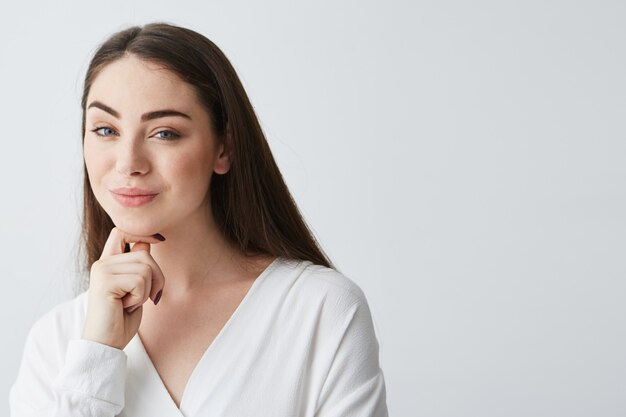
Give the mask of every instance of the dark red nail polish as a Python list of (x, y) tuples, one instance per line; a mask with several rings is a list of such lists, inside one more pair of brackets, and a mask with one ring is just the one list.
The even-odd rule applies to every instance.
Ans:
[(160, 299), (162, 294), (162, 290), (158, 290), (160, 291), (156, 294), (154, 302), (154, 305), (157, 305)]
[(152, 236), (161, 241), (165, 241), (165, 237), (164, 237), (159, 233), (157, 233)]

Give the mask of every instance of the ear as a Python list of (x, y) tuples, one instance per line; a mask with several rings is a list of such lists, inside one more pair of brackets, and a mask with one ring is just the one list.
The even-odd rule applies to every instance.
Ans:
[(221, 142), (218, 147), (218, 152), (217, 159), (214, 166), (214, 172), (218, 174), (224, 174), (228, 172), (232, 163), (233, 159), (233, 143), (232, 134), (230, 128), (230, 124), (227, 124), (224, 136)]

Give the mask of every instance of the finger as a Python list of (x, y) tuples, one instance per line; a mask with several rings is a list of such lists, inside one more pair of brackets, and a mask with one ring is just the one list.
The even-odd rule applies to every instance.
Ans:
[(142, 275), (132, 274), (111, 275), (107, 281), (116, 295), (115, 297), (122, 301), (123, 308), (140, 304), (141, 306), (146, 298), (147, 290), (145, 278)]
[[(120, 274), (109, 276), (111, 282), (122, 286), (119, 288), (130, 289), (120, 299), (122, 302), (122, 307), (125, 309), (131, 308), (135, 306), (142, 305), (147, 299), (147, 295), (149, 294), (149, 290), (148, 286), (149, 280), (146, 280), (144, 276), (139, 274), (127, 273), (129, 274)], [(123, 279), (124, 283), (120, 284)]]
[[(101, 264), (111, 265), (122, 264), (139, 263), (143, 262), (148, 257), (144, 257), (149, 251), (141, 249), (143, 250), (137, 250), (133, 252), (124, 253), (114, 256), (113, 256), (100, 260)], [(148, 256), (151, 257), (151, 255)]]
[(151, 265), (142, 257), (138, 257), (135, 259), (126, 259), (121, 262), (111, 262), (106, 264), (102, 264), (101, 271), (105, 274), (109, 275), (118, 274), (143, 274), (148, 275), (152, 274)]
[(131, 252), (136, 252), (144, 250), (148, 253), (143, 255), (143, 260), (148, 262), (152, 270), (152, 280), (150, 284), (151, 288), (149, 292), (151, 298), (156, 305), (157, 300), (158, 302), (157, 296), (160, 300), (161, 295), (158, 295), (159, 291), (163, 290), (165, 282), (164, 276), (160, 268), (153, 258), (150, 254), (150, 244), (143, 242), (137, 242), (131, 247)]
[(132, 245), (130, 252), (136, 252), (142, 250), (144, 250), (150, 253), (150, 244), (142, 241), (139, 241)]
[(144, 274), (146, 270), (142, 269), (147, 265), (151, 268), (151, 282), (150, 297), (154, 303), (157, 299), (157, 293), (164, 288), (165, 282), (165, 278), (161, 269), (152, 256), (148, 251), (140, 250), (108, 258), (102, 261), (101, 268), (108, 274), (124, 274), (129, 273)]
[(134, 235), (121, 230), (117, 227), (113, 227), (105, 243), (101, 257), (102, 258), (124, 253), (126, 243), (140, 242), (153, 243), (158, 243), (162, 241), (153, 236), (144, 236)]
[[(144, 297), (141, 302), (145, 302), (152, 292), (153, 278), (154, 274), (153, 270), (154, 268), (149, 261), (142, 259), (136, 262), (115, 263), (106, 265), (102, 270), (108, 277), (118, 277), (128, 275), (140, 276), (144, 278), (146, 291), (145, 292)], [(125, 307), (129, 305), (126, 303)], [(126, 297), (125, 295), (122, 300)]]
[(143, 304), (141, 304), (130, 308), (125, 311), (129, 314), (130, 314), (134, 312), (136, 310), (143, 306)]

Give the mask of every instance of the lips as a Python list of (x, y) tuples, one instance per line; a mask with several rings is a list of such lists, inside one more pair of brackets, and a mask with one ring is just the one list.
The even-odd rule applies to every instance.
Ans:
[(159, 193), (151, 190), (134, 187), (121, 187), (115, 189), (109, 190), (116, 194), (130, 196), (143, 196), (156, 195)]
[(114, 198), (122, 205), (126, 207), (138, 207), (148, 203), (152, 201), (159, 194), (150, 190), (133, 187), (123, 187), (111, 190), (110, 190)]

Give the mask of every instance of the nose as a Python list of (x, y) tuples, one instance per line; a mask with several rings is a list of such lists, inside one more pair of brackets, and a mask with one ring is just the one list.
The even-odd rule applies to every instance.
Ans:
[(126, 136), (126, 138), (122, 137), (117, 143), (116, 158), (116, 168), (117, 172), (126, 176), (147, 174), (150, 165), (149, 156), (144, 148), (144, 144), (143, 137), (139, 135), (135, 137)]

